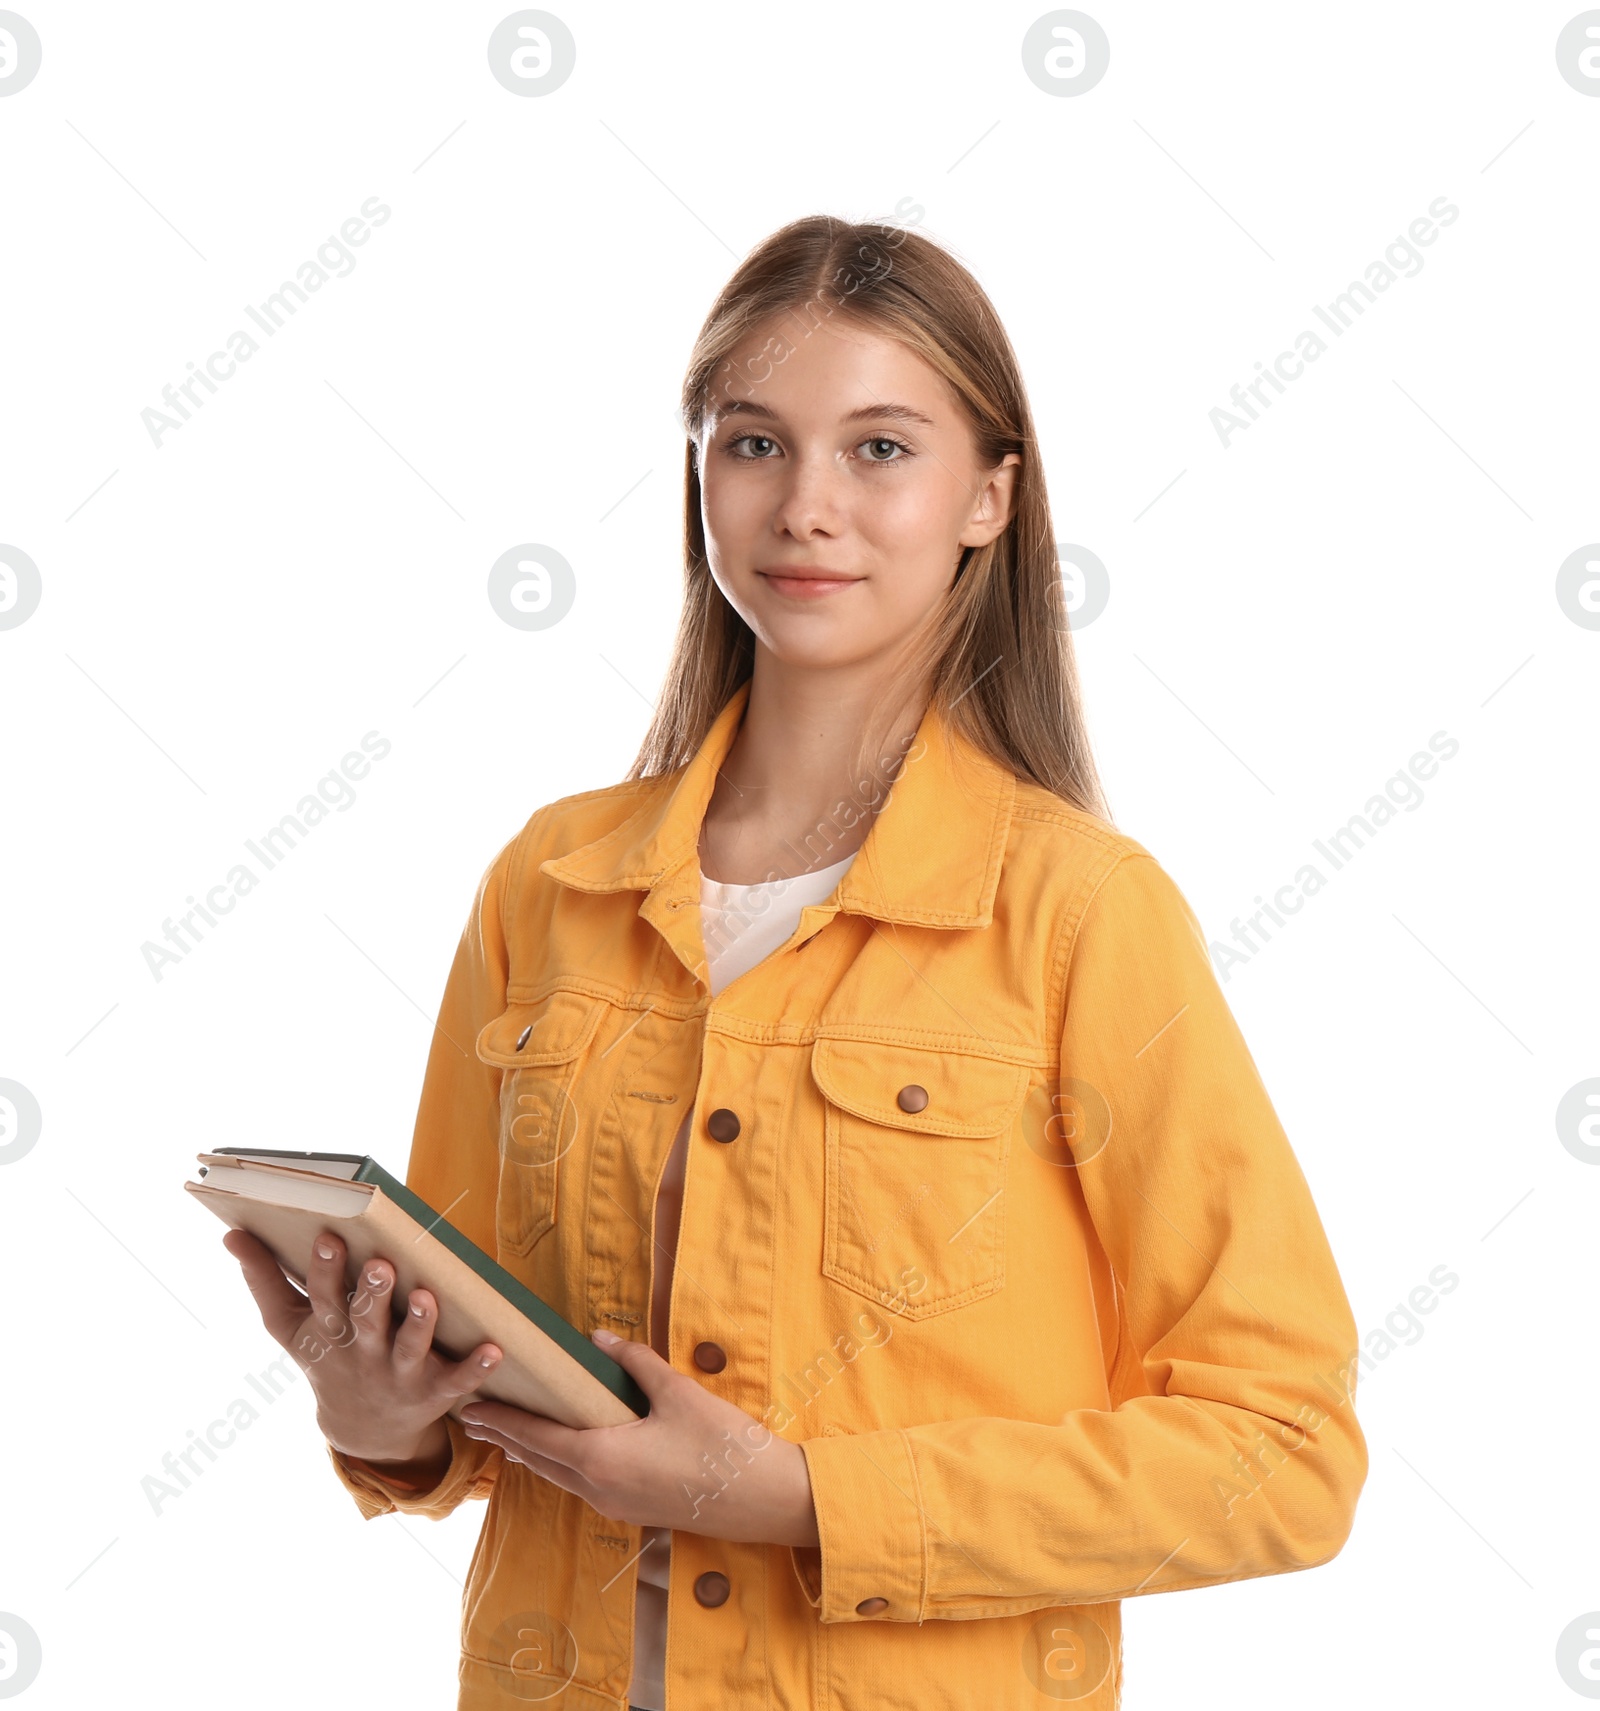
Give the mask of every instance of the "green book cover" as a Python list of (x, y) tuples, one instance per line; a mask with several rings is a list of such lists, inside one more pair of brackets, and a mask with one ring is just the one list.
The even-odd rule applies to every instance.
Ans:
[(218, 1147), (209, 1149), (220, 1156), (259, 1157), (306, 1165), (315, 1160), (356, 1165), (355, 1173), (338, 1179), (373, 1184), (459, 1258), (638, 1415), (649, 1414), (649, 1400), (629, 1374), (576, 1328), (369, 1156), (244, 1147)]

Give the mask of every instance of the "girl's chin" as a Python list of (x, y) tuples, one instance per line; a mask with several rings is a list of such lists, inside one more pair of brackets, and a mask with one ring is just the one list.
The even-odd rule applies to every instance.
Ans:
[(769, 625), (753, 627), (766, 652), (789, 669), (825, 671), (854, 665), (878, 651), (860, 631), (859, 626), (828, 625), (823, 635), (823, 625), (807, 625), (805, 633), (795, 634), (795, 626)]

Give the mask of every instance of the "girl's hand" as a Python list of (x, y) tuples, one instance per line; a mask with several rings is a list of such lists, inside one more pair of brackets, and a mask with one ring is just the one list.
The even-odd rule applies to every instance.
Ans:
[(668, 1364), (647, 1345), (597, 1330), (593, 1339), (633, 1377), (650, 1400), (651, 1412), (641, 1420), (613, 1427), (573, 1429), (540, 1415), (488, 1400), (472, 1403), (460, 1416), (469, 1435), (499, 1445), (507, 1456), (578, 1496), (608, 1519), (745, 1542), (817, 1546), (820, 1540), (803, 1450)]
[(431, 1349), (438, 1307), (428, 1290), (412, 1290), (404, 1323), (396, 1330), (392, 1324), (393, 1265), (379, 1257), (369, 1262), (354, 1296), (344, 1289), (346, 1251), (341, 1239), (324, 1230), (314, 1241), (305, 1295), (290, 1281), (269, 1249), (246, 1231), (229, 1230), (223, 1245), (239, 1261), (268, 1331), (306, 1373), (317, 1400), (317, 1425), (334, 1449), (370, 1462), (410, 1464), (425, 1460), (448, 1461), (448, 1433), (440, 1422), (457, 1399), (477, 1388), (499, 1364), (503, 1354), (494, 1344), (482, 1344), (461, 1361), (451, 1361)]

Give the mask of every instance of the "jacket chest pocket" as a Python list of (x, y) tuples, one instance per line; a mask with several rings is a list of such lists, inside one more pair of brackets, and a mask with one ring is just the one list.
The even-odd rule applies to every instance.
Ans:
[(535, 1002), (515, 1002), (481, 1030), (475, 1046), (479, 1060), (503, 1068), (499, 1109), (496, 1229), (501, 1252), (523, 1258), (556, 1223), (560, 1164), (578, 1137), (583, 1114), (573, 1089), (582, 1056), (598, 1026), (602, 1005), (578, 993), (558, 992)]
[(913, 1321), (953, 1310), (1001, 1289), (1005, 1280), (1005, 1184), (1012, 1124), (1027, 1093), (1028, 1067), (978, 1056), (926, 1051), (891, 1043), (823, 1038), (812, 1046), (811, 1072), (824, 1101), (825, 1191), (823, 1271), (830, 1279)]

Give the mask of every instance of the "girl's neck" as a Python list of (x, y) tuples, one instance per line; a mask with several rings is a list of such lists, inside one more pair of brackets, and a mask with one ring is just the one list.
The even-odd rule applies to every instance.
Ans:
[(704, 876), (726, 883), (758, 883), (832, 865), (860, 848), (912, 741), (927, 701), (926, 685), (911, 695), (886, 693), (883, 674), (808, 671), (773, 659), (760, 646), (742, 723), (714, 787), (700, 835), (700, 865)]

